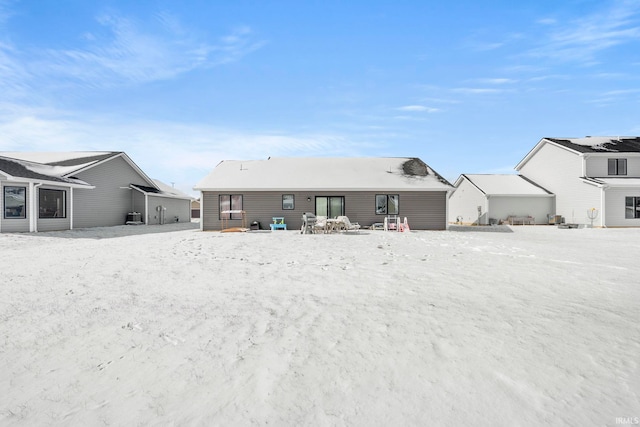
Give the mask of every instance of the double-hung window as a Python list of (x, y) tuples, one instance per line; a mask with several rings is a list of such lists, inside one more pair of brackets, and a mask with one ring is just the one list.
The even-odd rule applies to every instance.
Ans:
[(609, 158), (608, 161), (608, 175), (627, 175), (627, 159), (621, 159)]
[(224, 195), (220, 194), (219, 197), (219, 219), (228, 219), (237, 220), (242, 219), (243, 201), (243, 195)]
[(22, 219), (26, 218), (26, 187), (9, 186), (5, 186), (3, 195), (4, 199), (4, 219)]
[(375, 196), (375, 204), (376, 214), (381, 215), (399, 215), (399, 195), (393, 195), (379, 194)]

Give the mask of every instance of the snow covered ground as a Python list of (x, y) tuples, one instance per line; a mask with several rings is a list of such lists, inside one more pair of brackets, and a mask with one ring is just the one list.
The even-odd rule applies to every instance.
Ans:
[(348, 235), (302, 235), (294, 231), (266, 233), (199, 232), (191, 223), (161, 226), (121, 227), (53, 233), (0, 235), (0, 425), (273, 425), (452, 426), (619, 425), (640, 416), (640, 229), (600, 229), (560, 230), (554, 227), (514, 227), (512, 233), (365, 231)]

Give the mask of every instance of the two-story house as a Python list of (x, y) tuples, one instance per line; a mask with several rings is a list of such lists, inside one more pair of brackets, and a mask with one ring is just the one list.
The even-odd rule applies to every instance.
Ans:
[(603, 227), (611, 227), (640, 226), (640, 137), (587, 137), (566, 139), (552, 138), (543, 138), (514, 168), (523, 176), (555, 194), (555, 214), (564, 216), (566, 222), (586, 224)]

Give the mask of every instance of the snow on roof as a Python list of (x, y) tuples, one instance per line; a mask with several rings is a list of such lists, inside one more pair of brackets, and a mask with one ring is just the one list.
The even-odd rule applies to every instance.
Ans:
[(528, 180), (520, 175), (496, 174), (463, 174), (464, 177), (481, 190), (484, 194), (496, 196), (502, 195), (507, 196), (549, 196), (552, 194), (541, 187)]
[(194, 198), (173, 187), (168, 185), (160, 180), (153, 179), (154, 184), (160, 189), (162, 193), (180, 198), (192, 199)]
[(96, 151), (82, 152), (79, 151), (75, 152), (0, 152), (0, 155), (20, 160), (43, 164), (50, 164), (50, 165), (63, 163), (63, 165), (70, 166), (77, 164), (88, 163), (108, 157), (117, 153), (118, 152), (104, 152)]
[(45, 165), (17, 159), (0, 156), (0, 169), (11, 177), (38, 180), (42, 180), (50, 182), (56, 182), (89, 186), (89, 184), (81, 180), (64, 176), (67, 169), (62, 167)]
[(581, 153), (596, 153), (619, 152), (640, 152), (640, 137), (630, 136), (590, 136), (582, 138), (544, 138), (544, 139), (574, 150)]
[(218, 164), (214, 170), (194, 187), (197, 190), (243, 190), (247, 191), (292, 190), (360, 191), (364, 190), (379, 191), (445, 191), (453, 189), (451, 184), (418, 158), (270, 158), (266, 160), (238, 161), (224, 161)]

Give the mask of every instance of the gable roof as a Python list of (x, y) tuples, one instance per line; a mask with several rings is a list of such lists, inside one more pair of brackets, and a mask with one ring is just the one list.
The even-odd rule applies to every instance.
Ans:
[(270, 191), (291, 190), (338, 191), (447, 191), (452, 190), (451, 184), (418, 158), (270, 158), (266, 160), (238, 161), (221, 161), (211, 173), (197, 184), (194, 189), (202, 191)]
[(91, 185), (83, 181), (76, 178), (62, 176), (59, 170), (54, 167), (26, 161), (0, 156), (0, 172), (10, 180), (20, 179), (30, 181), (40, 181), (55, 184), (64, 184), (67, 186), (91, 187)]
[[(58, 181), (65, 179), (74, 181), (83, 182), (73, 177), (73, 175), (92, 168), (112, 159), (119, 157), (123, 158), (150, 186), (155, 188), (156, 184), (123, 152), (106, 152), (91, 151), (87, 152), (0, 152), (0, 156), (4, 157), (20, 164), (26, 165), (27, 169), (38, 174), (39, 177), (23, 175), (14, 175), (17, 177), (36, 179), (46, 179), (57, 178)], [(4, 170), (0, 167), (0, 171)]]
[(480, 191), (487, 196), (553, 196), (550, 192), (524, 177), (520, 175), (510, 174), (462, 174), (455, 183), (457, 188), (464, 178), (466, 179)]
[(545, 144), (551, 144), (579, 155), (588, 153), (592, 154), (631, 153), (640, 153), (640, 137), (634, 136), (619, 137), (603, 136), (589, 136), (582, 138), (556, 138), (546, 137), (541, 139), (531, 151), (516, 165), (515, 169), (519, 171), (538, 150)]

